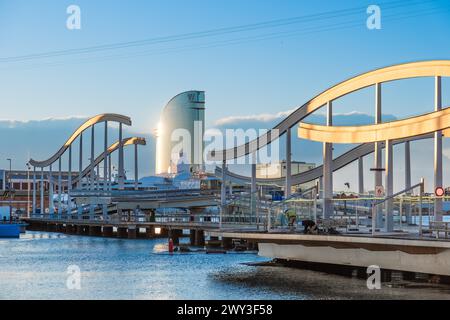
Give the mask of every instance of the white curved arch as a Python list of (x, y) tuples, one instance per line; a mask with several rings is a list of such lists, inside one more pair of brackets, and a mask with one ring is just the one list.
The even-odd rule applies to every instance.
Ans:
[(39, 161), (32, 159), (29, 160), (29, 164), (35, 167), (46, 167), (58, 160), (58, 158), (62, 156), (67, 149), (82, 132), (92, 126), (96, 124), (101, 122), (110, 121), (120, 123), (127, 125), (131, 125), (132, 123), (130, 117), (118, 114), (106, 113), (108, 114), (101, 114), (93, 117), (89, 119), (78, 128), (69, 138), (57, 152), (49, 158), (45, 160)]
[(450, 76), (450, 60), (432, 60), (400, 64), (378, 69), (353, 77), (334, 86), (324, 91), (298, 108), (268, 132), (254, 140), (249, 142), (244, 145), (224, 150), (212, 152), (208, 153), (208, 160), (212, 161), (229, 160), (239, 158), (254, 152), (272, 142), (306, 117), (329, 102), (355, 91), (380, 83), (410, 78), (420, 77), (443, 76)]

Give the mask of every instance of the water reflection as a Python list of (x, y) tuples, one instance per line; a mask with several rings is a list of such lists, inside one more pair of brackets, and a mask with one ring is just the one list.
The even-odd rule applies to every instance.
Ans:
[[(205, 254), (204, 252), (167, 254), (167, 240), (129, 240), (73, 236), (53, 233), (29, 232), (18, 239), (0, 240), (0, 299), (7, 299), (390, 299), (395, 298), (404, 299), (436, 298), (447, 299), (450, 295), (449, 287), (442, 286), (407, 283), (384, 285), (381, 290), (367, 290), (364, 280), (353, 279), (306, 270), (269, 266), (250, 266), (242, 264), (249, 262), (263, 262), (268, 260), (253, 254)], [(66, 284), (68, 275), (67, 270), (68, 265), (78, 265), (81, 271), (81, 290), (68, 290)]]

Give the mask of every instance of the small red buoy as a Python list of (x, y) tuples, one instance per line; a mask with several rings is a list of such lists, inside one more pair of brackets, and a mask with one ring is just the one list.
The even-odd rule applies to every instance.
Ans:
[(169, 238), (168, 246), (169, 252), (169, 253), (173, 253), (174, 251), (174, 246), (172, 238)]

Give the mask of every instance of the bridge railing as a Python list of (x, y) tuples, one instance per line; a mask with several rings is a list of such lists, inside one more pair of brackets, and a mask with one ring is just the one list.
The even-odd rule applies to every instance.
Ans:
[(286, 214), (287, 211), (291, 211), (295, 212), (296, 216), (295, 228), (299, 226), (303, 220), (311, 220), (316, 221), (321, 213), (321, 210), (317, 200), (318, 190), (317, 184), (312, 187), (301, 192), (295, 193), (281, 201), (273, 202), (267, 211), (267, 222), (266, 226), (268, 230), (273, 229), (280, 229), (287, 228), (289, 223)]
[[(373, 236), (379, 231), (390, 232), (406, 232), (411, 231), (409, 227), (417, 224), (419, 236), (422, 235), (424, 221), (423, 216), (423, 205), (428, 201), (424, 201), (424, 182), (422, 178), (421, 182), (414, 185), (404, 190), (400, 191), (377, 202), (372, 207), (372, 226), (371, 231)], [(430, 207), (428, 207), (428, 213), (430, 221), (432, 220)], [(427, 204), (431, 204), (429, 200)]]

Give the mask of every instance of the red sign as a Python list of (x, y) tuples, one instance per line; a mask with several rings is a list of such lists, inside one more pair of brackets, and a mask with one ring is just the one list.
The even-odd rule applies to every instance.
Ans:
[(435, 195), (439, 197), (444, 196), (445, 193), (444, 188), (440, 187), (437, 187), (435, 190)]

